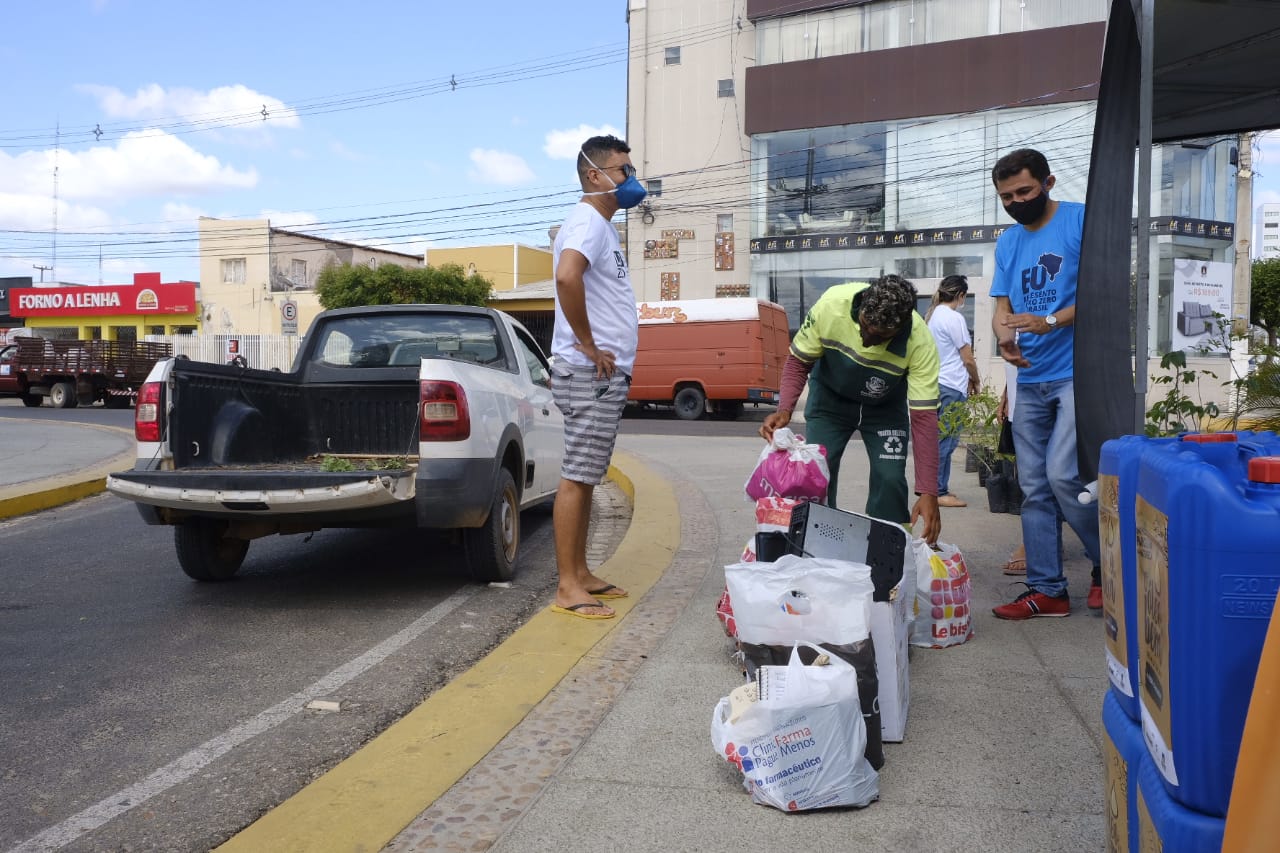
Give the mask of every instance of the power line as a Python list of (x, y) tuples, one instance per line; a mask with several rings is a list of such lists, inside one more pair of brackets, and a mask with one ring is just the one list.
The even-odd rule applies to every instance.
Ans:
[[(369, 108), (453, 92), (459, 89), (480, 88), (517, 83), (587, 70), (596, 72), (600, 67), (633, 60), (637, 55), (628, 43), (616, 43), (482, 69), (468, 74), (450, 74), (413, 82), (300, 99), (292, 103), (278, 101), (288, 116), (311, 116)], [(180, 135), (263, 123), (271, 118), (269, 109), (264, 105), (259, 109), (236, 112), (202, 113), (161, 117), (148, 121), (98, 122), (65, 128), (60, 138), (70, 144), (122, 137), (130, 133), (163, 132)], [(0, 149), (40, 147), (50, 141), (49, 130), (0, 130)], [(717, 23), (675, 32), (685, 45), (695, 46), (721, 38), (729, 23)], [(660, 45), (642, 56), (646, 60), (661, 49)]]

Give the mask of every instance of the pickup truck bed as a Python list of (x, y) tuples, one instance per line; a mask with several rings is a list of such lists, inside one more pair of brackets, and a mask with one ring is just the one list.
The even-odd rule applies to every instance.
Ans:
[[(188, 574), (202, 580), (226, 579), (237, 571), (250, 538), (334, 527), (394, 526), (462, 529), (476, 576), (501, 580), (513, 573), (520, 508), (554, 495), (563, 443), (561, 414), (551, 401), (546, 361), (525, 329), (498, 311), (454, 306), (380, 306), (327, 312), (316, 319), (291, 373), (173, 359), (158, 364), (140, 394), (138, 421), (149, 420), (151, 433), (139, 426), (138, 460), (133, 469), (111, 475), (109, 491), (137, 503), (147, 523), (173, 525), (181, 564)], [(451, 327), (466, 330), (461, 340), (474, 346), (476, 328), (491, 330), (483, 365), (457, 346), (438, 348)], [(379, 335), (373, 344), (350, 340), (370, 327)], [(325, 335), (328, 328), (345, 330), (338, 347)], [(433, 432), (436, 413), (445, 412), (445, 432)], [(533, 370), (543, 364), (546, 381), (534, 381)], [(455, 396), (437, 403), (439, 389)]]

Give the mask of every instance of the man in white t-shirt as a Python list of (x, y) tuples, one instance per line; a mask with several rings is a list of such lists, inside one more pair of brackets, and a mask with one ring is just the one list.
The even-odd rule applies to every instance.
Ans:
[(612, 218), (618, 210), (637, 206), (647, 193), (637, 180), (626, 143), (612, 136), (595, 136), (584, 142), (577, 159), (577, 173), (584, 194), (561, 226), (554, 244), (556, 293), (552, 359), (552, 388), (557, 406), (565, 416), (565, 453), (553, 516), (559, 583), (552, 611), (587, 619), (608, 619), (617, 614), (600, 600), (626, 597), (626, 591), (593, 575), (585, 559), (593, 488), (603, 481), (613, 452), (620, 417), (628, 395), (637, 346), (638, 312), (626, 262)]
[(980, 378), (972, 350), (971, 336), (960, 311), (966, 299), (968, 288), (967, 279), (961, 275), (952, 275), (944, 278), (936, 290), (927, 318), (928, 326), (936, 341), (939, 358), (939, 420), (940, 426), (938, 480), (938, 506), (943, 507), (965, 507), (966, 502), (949, 492), (951, 457), (959, 442), (960, 434), (958, 427), (946, 416), (947, 409), (964, 401), (979, 390)]

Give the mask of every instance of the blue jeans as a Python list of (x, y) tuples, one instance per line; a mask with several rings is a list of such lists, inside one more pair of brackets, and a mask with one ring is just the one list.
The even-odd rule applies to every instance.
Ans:
[(1067, 590), (1067, 581), (1063, 573), (1061, 553), (1062, 539), (1061, 520), (1065, 519), (1083, 543), (1086, 553), (1096, 567), (1099, 562), (1099, 531), (1096, 505), (1082, 505), (1077, 498), (1083, 489), (1078, 471), (1074, 391), (1072, 378), (1046, 383), (1019, 383), (1012, 427), (1017, 461), (1019, 483), (1024, 494), (1021, 512), (1022, 530), (1027, 559), (1027, 583), (1030, 588), (1050, 596), (1064, 595)]
[[(938, 477), (938, 496), (948, 495), (951, 466), (951, 457), (959, 443), (961, 432), (957, 429), (950, 435), (940, 437), (939, 444)], [(944, 385), (940, 385), (939, 412), (939, 420), (941, 425), (944, 411), (951, 405), (961, 403), (967, 399), (966, 393)]]

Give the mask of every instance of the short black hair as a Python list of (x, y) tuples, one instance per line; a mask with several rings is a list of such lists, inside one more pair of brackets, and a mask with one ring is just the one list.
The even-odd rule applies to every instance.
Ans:
[(1051, 173), (1047, 159), (1042, 153), (1033, 149), (1025, 148), (1016, 150), (1005, 155), (998, 160), (992, 170), (992, 177), (993, 185), (997, 185), (1001, 181), (1017, 175), (1025, 169), (1036, 180), (1041, 183), (1047, 180)]
[(609, 153), (618, 153), (629, 154), (631, 149), (626, 142), (612, 135), (592, 136), (582, 144), (577, 159), (577, 172), (581, 183), (586, 181), (586, 172), (592, 168), (591, 162), (599, 166)]
[(910, 325), (917, 301), (917, 291), (910, 281), (894, 274), (887, 274), (873, 281), (862, 295), (860, 310), (867, 324), (883, 330), (892, 329), (899, 330)]

